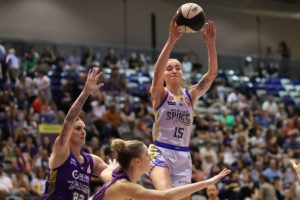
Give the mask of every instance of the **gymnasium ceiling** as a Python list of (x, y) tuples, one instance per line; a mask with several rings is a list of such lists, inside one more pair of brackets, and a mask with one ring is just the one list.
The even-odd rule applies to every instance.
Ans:
[(285, 18), (300, 19), (300, 0), (193, 0), (189, 1), (183, 0), (160, 0), (172, 4), (180, 5), (187, 2), (193, 2), (203, 6), (210, 7), (222, 10), (226, 10), (228, 11), (233, 10), (236, 12), (248, 13), (250, 14), (264, 16), (278, 17)]

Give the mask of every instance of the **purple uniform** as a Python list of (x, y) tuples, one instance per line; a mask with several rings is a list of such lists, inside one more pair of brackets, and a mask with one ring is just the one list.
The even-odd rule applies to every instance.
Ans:
[(84, 158), (84, 163), (81, 164), (71, 152), (66, 161), (59, 167), (55, 169), (50, 170), (48, 177), (45, 194), (43, 195), (42, 200), (87, 200), (89, 196), (89, 188), (90, 178), (93, 171), (93, 160), (90, 154), (83, 152), (80, 153)]
[(129, 178), (122, 170), (118, 169), (113, 171), (112, 176), (113, 177), (111, 181), (106, 185), (103, 186), (95, 195), (92, 200), (103, 200), (104, 196), (105, 193), (108, 188), (113, 184), (119, 180), (124, 179), (124, 178), (128, 180), (129, 182), (130, 180)]

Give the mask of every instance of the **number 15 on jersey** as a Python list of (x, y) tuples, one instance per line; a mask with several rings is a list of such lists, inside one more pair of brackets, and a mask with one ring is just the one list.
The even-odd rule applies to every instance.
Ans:
[(173, 136), (177, 138), (182, 138), (183, 137), (184, 129), (184, 128), (179, 127), (175, 127), (175, 131)]

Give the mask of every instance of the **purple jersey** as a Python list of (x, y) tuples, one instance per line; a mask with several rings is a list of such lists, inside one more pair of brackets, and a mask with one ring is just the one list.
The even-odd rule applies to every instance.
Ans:
[(107, 184), (102, 187), (95, 195), (92, 200), (103, 200), (104, 196), (105, 193), (108, 188), (117, 181), (125, 178), (125, 180), (126, 178), (129, 182), (130, 180), (126, 173), (119, 169), (117, 169), (113, 171), (112, 176), (113, 177), (111, 181)]
[(90, 178), (93, 171), (93, 160), (90, 154), (83, 152), (80, 153), (84, 158), (84, 163), (81, 164), (71, 152), (66, 161), (59, 167), (55, 169), (50, 170), (47, 181), (45, 194), (43, 195), (42, 200), (87, 200), (89, 196), (89, 188)]

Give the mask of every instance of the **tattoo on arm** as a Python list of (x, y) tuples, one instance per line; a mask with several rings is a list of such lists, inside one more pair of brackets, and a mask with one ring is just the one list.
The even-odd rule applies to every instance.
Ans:
[(205, 88), (205, 84), (206, 86), (209, 82), (208, 78), (206, 77), (205, 77), (199, 81), (196, 86), (197, 89), (199, 90), (203, 90)]
[[(74, 123), (77, 118), (79, 115), (82, 109), (83, 105), (88, 97), (90, 95), (82, 93), (80, 95), (71, 107), (65, 119), (66, 121), (70, 123)], [(63, 132), (60, 136), (60, 143), (62, 146), (65, 142), (65, 136), (66, 136)]]
[(83, 93), (77, 98), (77, 99), (73, 105), (71, 107), (68, 113), (67, 112), (66, 121), (71, 122), (75, 121), (76, 119), (79, 115), (83, 106), (83, 105), (88, 97), (88, 95)]

